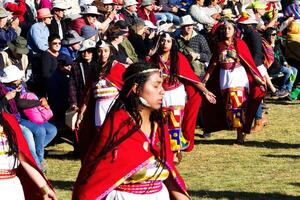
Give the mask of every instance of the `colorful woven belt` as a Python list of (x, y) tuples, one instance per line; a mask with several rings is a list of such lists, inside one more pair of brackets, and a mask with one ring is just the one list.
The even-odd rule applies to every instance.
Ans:
[(163, 184), (162, 186), (162, 181), (146, 181), (148, 182), (137, 183), (133, 183), (123, 184), (119, 186), (116, 190), (121, 191), (127, 192), (135, 194), (151, 194), (156, 193), (160, 191), (161, 191)]
[(16, 175), (16, 170), (12, 170), (0, 169), (0, 179), (7, 179), (14, 178)]

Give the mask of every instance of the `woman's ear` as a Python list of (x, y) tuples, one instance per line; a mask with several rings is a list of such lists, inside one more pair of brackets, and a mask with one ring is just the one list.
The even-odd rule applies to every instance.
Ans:
[(137, 89), (138, 85), (136, 82), (132, 87), (132, 89), (130, 90), (134, 91), (132, 92), (136, 94), (137, 93)]

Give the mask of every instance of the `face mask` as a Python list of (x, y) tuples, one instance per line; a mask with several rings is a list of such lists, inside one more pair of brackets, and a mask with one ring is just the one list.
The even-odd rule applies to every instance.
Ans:
[(142, 97), (139, 97), (139, 99), (144, 106), (151, 107), (149, 103), (148, 104), (147, 100)]

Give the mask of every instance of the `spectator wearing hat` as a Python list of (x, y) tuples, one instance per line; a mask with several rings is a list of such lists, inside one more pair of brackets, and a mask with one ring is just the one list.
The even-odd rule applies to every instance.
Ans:
[(86, 40), (88, 39), (92, 40), (96, 42), (98, 41), (98, 31), (92, 27), (87, 25), (86, 25), (82, 27), (81, 32), (81, 37), (85, 38)]
[(205, 72), (204, 70), (207, 62), (208, 63), (209, 63), (211, 56), (211, 52), (209, 47), (207, 41), (203, 35), (194, 30), (194, 26), (196, 23), (191, 17), (190, 15), (186, 15), (182, 17), (181, 18), (181, 23), (180, 25), (181, 29), (181, 33), (177, 39), (179, 46), (180, 51), (187, 57), (191, 64), (195, 73), (199, 76), (203, 76)]
[(49, 48), (48, 44), (49, 30), (47, 26), (51, 24), (51, 21), (53, 16), (48, 8), (42, 8), (37, 11), (37, 16), (38, 22), (32, 25), (27, 34), (29, 53), (29, 60), (32, 65), (32, 77), (31, 81), (28, 86), (32, 86), (32, 90), (39, 96), (43, 96), (43, 91), (41, 86), (42, 84), (42, 67), (41, 69), (42, 62), (41, 57), (42, 53), (48, 49)]
[(7, 29), (4, 28), (7, 26), (8, 17), (9, 17), (11, 13), (7, 11), (3, 8), (0, 8), (0, 51), (4, 50), (7, 46), (7, 43), (13, 41), (17, 36), (16, 30), (18, 27), (19, 23), (19, 19), (17, 18), (12, 21), (10, 27), (9, 25)]
[(13, 13), (12, 14), (12, 15), (20, 20), (20, 22), (21, 24), (24, 20), (24, 15), (26, 12), (26, 7), (25, 0), (16, 0), (18, 1), (5, 0), (3, 5), (6, 10)]
[(99, 14), (97, 7), (95, 6), (85, 6), (85, 10), (80, 13), (82, 16), (83, 17), (73, 20), (71, 24), (71, 29), (76, 31), (77, 33), (81, 35), (81, 30), (83, 26), (88, 25), (100, 31), (101, 32), (105, 32), (109, 25), (113, 20), (114, 16), (116, 15), (116, 11), (112, 11), (108, 17), (101, 23), (98, 21), (98, 17), (102, 14), (100, 12)]
[[(52, 140), (56, 136), (57, 132), (56, 127), (48, 122), (46, 122), (39, 124), (31, 121), (21, 114), (20, 110), (21, 112), (25, 109), (40, 106), (44, 107), (49, 108), (46, 98), (42, 98), (39, 100), (22, 99), (20, 96), (28, 92), (27, 89), (22, 81), (22, 77), (24, 76), (24, 71), (21, 71), (17, 66), (11, 65), (4, 69), (5, 76), (1, 77), (0, 80), (4, 85), (7, 91), (11, 91), (15, 90), (16, 92), (14, 99), (16, 106), (16, 110), (11, 106), (10, 111), (14, 110), (12, 114), (14, 114), (19, 121), (20, 125), (24, 126), (29, 129), (33, 133), (33, 137), (26, 133), (24, 135), (29, 145), (31, 152), (35, 151), (33, 155), (37, 155), (36, 160), (36, 162), (43, 172), (45, 172), (44, 157), (44, 149)], [(32, 140), (34, 136), (34, 142)]]
[(136, 53), (134, 48), (131, 43), (128, 39), (129, 31), (129, 29), (126, 22), (124, 20), (120, 20), (116, 22), (115, 25), (121, 29), (119, 30), (126, 32), (124, 35), (123, 40), (121, 43), (121, 45), (125, 50), (125, 51), (128, 56), (134, 63), (138, 61), (138, 55)]
[(9, 48), (7, 50), (0, 52), (0, 59), (1, 73), (3, 73), (3, 69), (8, 66), (13, 65), (17, 66), (20, 70), (26, 71), (28, 64), (28, 59), (27, 55), (29, 51), (27, 47), (27, 40), (24, 38), (20, 36), (19, 35), (16, 39), (9, 43), (8, 44)]
[(81, 47), (79, 50), (80, 53), (78, 58), (76, 59), (72, 68), (71, 68), (69, 84), (69, 104), (70, 104), (72, 108), (75, 108), (79, 105), (81, 97), (82, 97), (85, 86), (88, 80), (90, 80), (92, 73), (98, 66), (95, 55), (96, 47), (96, 42), (92, 40), (86, 40), (82, 42)]
[(157, 20), (154, 13), (154, 4), (153, 0), (142, 0), (142, 2), (139, 9), (138, 9), (137, 13), (140, 18), (144, 20), (148, 20), (152, 22), (154, 24), (156, 24)]
[(134, 48), (136, 53), (137, 53), (139, 59), (141, 60), (145, 60), (146, 56), (148, 56), (153, 45), (153, 40), (152, 40), (155, 35), (155, 32), (149, 33), (147, 27), (142, 19), (138, 19), (140, 20), (136, 20), (134, 24), (131, 27), (129, 33), (128, 40), (130, 41)]
[(108, 40), (112, 46), (112, 52), (116, 60), (124, 64), (132, 64), (133, 62), (128, 56), (123, 46), (121, 45), (119, 45), (123, 42), (124, 36), (127, 32), (123, 30), (116, 26), (111, 26), (107, 33)]
[(66, 37), (62, 40), (62, 45), (63, 45), (60, 50), (60, 54), (64, 54), (69, 56), (70, 57), (74, 60), (78, 57), (78, 51), (80, 48), (80, 43), (86, 39), (82, 37), (76, 32), (77, 31), (71, 30), (66, 33)]
[(50, 11), (52, 8), (52, 0), (40, 0), (39, 4), (39, 8), (48, 8)]
[(124, 20), (127, 24), (128, 26), (132, 25), (137, 18), (137, 8), (138, 2), (135, 0), (124, 0), (124, 8), (121, 12), (124, 16)]
[(67, 30), (67, 26), (65, 21), (64, 18), (64, 11), (70, 8), (70, 6), (66, 3), (68, 2), (60, 1), (55, 1), (53, 4), (53, 6), (51, 11), (53, 15), (53, 18), (50, 25), (49, 24), (49, 29), (50, 35), (57, 34), (59, 35), (61, 39), (63, 39)]

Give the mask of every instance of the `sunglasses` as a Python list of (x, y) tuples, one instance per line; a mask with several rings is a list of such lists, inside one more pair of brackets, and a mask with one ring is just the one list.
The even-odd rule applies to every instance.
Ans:
[(97, 18), (97, 15), (88, 15), (88, 16), (93, 18)]
[(271, 36), (276, 36), (277, 34), (276, 33), (272, 33)]
[(83, 53), (88, 52), (89, 53), (93, 53), (95, 51), (92, 49), (88, 49), (81, 52)]
[(50, 43), (53, 45), (61, 45), (61, 42), (52, 42), (54, 43)]

